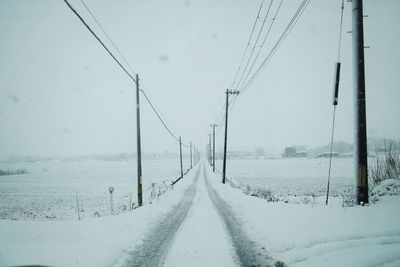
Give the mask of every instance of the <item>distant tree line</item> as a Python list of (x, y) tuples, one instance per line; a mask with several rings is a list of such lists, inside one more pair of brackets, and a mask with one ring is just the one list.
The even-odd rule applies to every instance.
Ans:
[(13, 175), (18, 175), (27, 173), (27, 171), (23, 169), (13, 170), (1, 170), (0, 168), (0, 176)]

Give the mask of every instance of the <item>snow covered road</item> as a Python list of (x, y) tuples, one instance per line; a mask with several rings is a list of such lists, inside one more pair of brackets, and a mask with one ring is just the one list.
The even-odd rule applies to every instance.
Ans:
[(223, 200), (220, 197), (210, 184), (208, 180), (206, 168), (204, 168), (204, 176), (205, 184), (207, 188), (209, 195), (215, 207), (223, 221), (235, 248), (241, 266), (266, 266), (273, 261), (267, 254), (265, 247), (259, 246), (247, 236), (242, 227), (242, 223), (238, 217), (234, 214), (227, 203)]
[[(226, 203), (219, 197), (208, 181), (206, 169), (203, 162), (203, 167), (198, 169), (192, 184), (187, 190), (182, 200), (164, 219), (159, 225), (152, 229), (141, 246), (137, 247), (128, 260), (125, 266), (242, 266), (266, 266), (269, 258), (263, 249), (256, 250), (256, 245), (244, 233), (241, 229), (241, 223), (233, 214)], [(199, 174), (203, 168), (203, 175)]]
[(185, 219), (192, 205), (194, 197), (196, 193), (196, 186), (199, 176), (199, 168), (196, 173), (193, 181), (189, 188), (185, 191), (183, 200), (170, 212), (166, 215), (163, 221), (153, 229), (149, 233), (142, 244), (131, 254), (130, 259), (127, 261), (126, 266), (160, 266), (164, 262), (166, 254), (168, 253), (170, 246), (174, 239), (177, 231), (182, 223)]
[(165, 266), (236, 266), (235, 252), (230, 240), (229, 236), (225, 229), (217, 211), (208, 195), (205, 183), (204, 176), (200, 176), (200, 180), (197, 185), (197, 190), (193, 205), (186, 219), (179, 230), (165, 262)]

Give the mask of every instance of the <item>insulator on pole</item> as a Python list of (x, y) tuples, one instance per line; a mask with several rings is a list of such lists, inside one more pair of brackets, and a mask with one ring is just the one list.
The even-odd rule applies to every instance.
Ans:
[(340, 72), (341, 64), (342, 63), (338, 62), (336, 64), (335, 82), (334, 93), (333, 104), (335, 107), (338, 103), (339, 84), (340, 78)]

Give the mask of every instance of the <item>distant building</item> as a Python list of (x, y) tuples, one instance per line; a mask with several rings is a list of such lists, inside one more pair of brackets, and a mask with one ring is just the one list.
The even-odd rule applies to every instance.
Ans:
[(305, 151), (300, 151), (295, 153), (295, 157), (300, 157), (298, 158), (303, 157), (308, 157), (308, 153)]
[(296, 147), (285, 147), (284, 152), (282, 155), (282, 157), (286, 158), (287, 157), (294, 157), (296, 153)]
[(301, 158), (304, 157), (308, 157), (308, 153), (305, 151), (297, 151), (297, 148), (295, 147), (286, 147), (283, 154), (282, 153), (282, 157), (286, 158), (291, 157)]

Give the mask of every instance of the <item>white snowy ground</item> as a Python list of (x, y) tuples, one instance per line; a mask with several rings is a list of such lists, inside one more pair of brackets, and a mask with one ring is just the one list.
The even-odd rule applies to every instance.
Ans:
[(163, 195), (159, 201), (141, 208), (115, 216), (107, 216), (99, 218), (90, 218), (80, 221), (75, 220), (59, 221), (28, 221), (0, 220), (0, 266), (30, 265), (37, 264), (55, 266), (108, 266), (119, 265), (133, 248), (141, 243), (148, 230), (160, 222), (163, 216), (180, 201), (185, 190), (192, 182), (196, 167), (191, 172), (175, 185), (173, 191)]
[[(347, 208), (266, 202), (265, 200), (245, 195), (241, 191), (220, 183), (220, 176), (213, 174), (207, 166), (207, 179), (220, 197), (228, 203), (229, 208), (250, 238), (255, 241), (259, 248), (263, 247), (274, 260), (279, 260), (290, 266), (400, 266), (400, 196), (382, 197), (372, 206)], [(133, 250), (144, 242), (147, 232), (155, 226), (163, 223), (164, 215), (174, 210), (185, 196), (196, 172), (197, 166), (183, 180), (178, 183), (173, 191), (166, 194), (156, 203), (120, 215), (86, 219), (82, 221), (18, 221), (0, 220), (0, 265), (16, 265), (39, 264), (62, 266), (122, 266), (132, 255)], [(168, 248), (164, 263), (168, 266), (228, 266), (237, 264), (237, 259), (225, 224), (212, 204), (203, 177), (201, 173), (196, 185), (196, 192), (189, 211)]]
[[(311, 203), (324, 204), (326, 191), (329, 162), (329, 158), (279, 158), (275, 159), (233, 159), (228, 161), (227, 176), (233, 179), (236, 184), (241, 184), (244, 189), (247, 186), (269, 190), (278, 201), (293, 203), (307, 202)], [(343, 197), (347, 199), (347, 196), (354, 191), (354, 160), (351, 158), (334, 158), (332, 162), (330, 190), (331, 199), (330, 204), (342, 206)], [(217, 160), (216, 165), (220, 171), (222, 168), (222, 160)], [(315, 196), (314, 200), (311, 196)]]
[(208, 194), (202, 174), (200, 174), (195, 197), (193, 205), (186, 219), (181, 226), (166, 258), (165, 266), (200, 266), (237, 266), (237, 260), (229, 237), (219, 216)]
[[(56, 159), (32, 161), (0, 162), (0, 169), (7, 170), (25, 169), (27, 174), (0, 176), (0, 219), (19, 220), (67, 220), (78, 219), (76, 195), (79, 198), (80, 217), (84, 219), (97, 216), (105, 216), (110, 214), (110, 198), (108, 190), (109, 186), (113, 186), (115, 190), (113, 194), (115, 213), (122, 213), (128, 210), (132, 203), (136, 203), (136, 159), (116, 160), (105, 160), (89, 158), (85, 159)], [(143, 197), (145, 202), (150, 201), (153, 182), (156, 191), (165, 191), (165, 184), (169, 184), (180, 175), (179, 166), (179, 159), (144, 159), (143, 164)], [(185, 161), (184, 166), (188, 165)]]
[[(232, 209), (242, 220), (242, 224), (252, 239), (265, 246), (272, 257), (283, 262), (289, 266), (400, 266), (400, 196), (384, 196), (372, 206), (347, 208), (265, 202), (265, 200), (245, 195), (240, 192), (220, 183), (220, 175), (215, 175), (211, 182), (224, 200), (229, 203)], [(213, 176), (209, 169), (209, 177)], [(400, 187), (400, 183), (396, 184)]]

